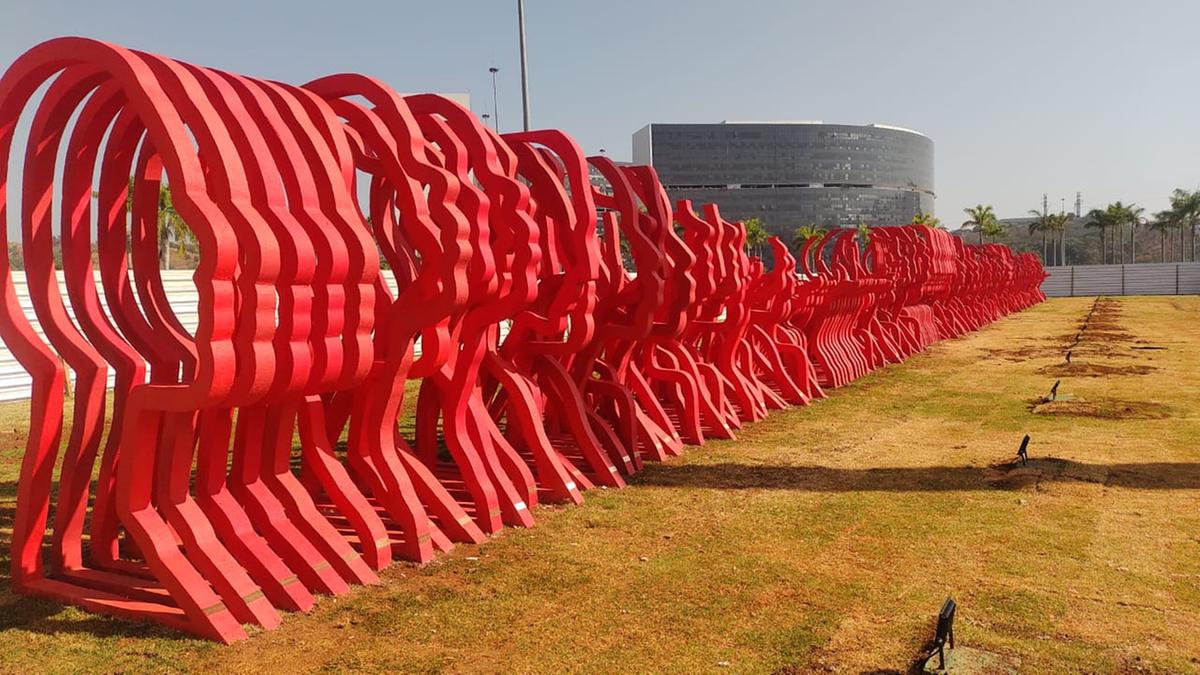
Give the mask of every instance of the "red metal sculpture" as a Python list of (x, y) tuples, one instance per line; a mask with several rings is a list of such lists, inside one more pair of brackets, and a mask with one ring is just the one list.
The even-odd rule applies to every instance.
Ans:
[[(871, 371), (1041, 301), (1044, 272), (1037, 258), (996, 245), (976, 246), (924, 225), (831, 231), (802, 245), (798, 262), (780, 240), (770, 239), (774, 267), (747, 255), (743, 225), (723, 220), (715, 205), (671, 204), (653, 169), (585, 156), (569, 135), (549, 130), (497, 135), (462, 106), (435, 95), (401, 96), (375, 79), (339, 74), (296, 87), (236, 75), (81, 38), (62, 38), (30, 49), (0, 78), (0, 215), (8, 218), (9, 195), (20, 191), (24, 271), (40, 333), (21, 310), (7, 258), (0, 262), (0, 335), (34, 380), (13, 532), (12, 579), (14, 589), (227, 642), (245, 637), (244, 623), (273, 629), (285, 611), (307, 611), (318, 594), (344, 594), (352, 584), (371, 584), (394, 557), (423, 562), (459, 542), (478, 542), (505, 526), (530, 527), (538, 502), (578, 502), (594, 486), (619, 487), (647, 461), (661, 461), (790, 405), (804, 405)], [(190, 331), (174, 312), (158, 268), (159, 207), (164, 192), (198, 241), (198, 327)], [(8, 169), (19, 117), (31, 110), (20, 186), (10, 186)], [(405, 397), (414, 391), (416, 409), (406, 423)], [(55, 270), (55, 220), (63, 257)], [(110, 371), (115, 381), (109, 410), (105, 389)]]

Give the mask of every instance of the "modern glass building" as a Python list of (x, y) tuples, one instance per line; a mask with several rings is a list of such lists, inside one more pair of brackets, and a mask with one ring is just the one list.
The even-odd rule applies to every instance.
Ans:
[(842, 125), (817, 122), (725, 122), (714, 124), (649, 124), (633, 134), (633, 159), (635, 164), (652, 164), (673, 200), (684, 199), (718, 204), (728, 219), (760, 218), (767, 229), (789, 242), (796, 227), (813, 224), (825, 227), (907, 223), (918, 212), (933, 212), (934, 202), (933, 140), (918, 132), (885, 125)]

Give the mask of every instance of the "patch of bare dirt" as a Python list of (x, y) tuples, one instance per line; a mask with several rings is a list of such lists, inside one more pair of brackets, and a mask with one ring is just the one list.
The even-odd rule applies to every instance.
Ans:
[(1014, 363), (1021, 363), (1032, 359), (1043, 358), (1054, 358), (1061, 357), (1064, 346), (1032, 346), (1031, 347), (1008, 349), (998, 349), (986, 348), (980, 350), (981, 355), (987, 358), (1002, 359)]
[(1122, 333), (1125, 327), (1120, 321), (1121, 315), (1119, 304), (1114, 302), (1098, 302), (1092, 311), (1081, 324), (1085, 339), (1094, 333)]
[(1113, 487), (1144, 489), (1194, 489), (1200, 485), (1200, 466), (1194, 463), (1180, 462), (1089, 463), (1049, 456), (1045, 457), (1029, 457), (1027, 464), (1016, 461), (990, 465), (982, 472), (982, 480), (986, 485), (999, 489), (1033, 489), (1046, 492), (1052, 483), (1090, 483)]
[(1119, 420), (1130, 419), (1163, 419), (1170, 416), (1170, 409), (1165, 405), (1159, 403), (1121, 400), (1117, 399), (1100, 399), (1088, 400), (1080, 399), (1047, 401), (1043, 399), (1035, 399), (1032, 404), (1030, 410), (1033, 414), (1059, 416), (1072, 416)]
[(1136, 350), (1168, 350), (1167, 346), (1157, 344), (1148, 340), (1141, 339), (1135, 340), (1134, 344), (1129, 348)]
[(1101, 328), (1090, 326), (1075, 333), (1070, 333), (1059, 336), (1045, 338), (1046, 342), (1052, 345), (1056, 345), (1060, 351), (1064, 351), (1068, 348), (1091, 345), (1099, 346), (1105, 343), (1120, 342), (1134, 342), (1135, 336), (1123, 330), (1124, 326), (1105, 326)]
[(1103, 331), (1095, 331), (1090, 328), (1084, 332), (1083, 339), (1084, 343), (1091, 341), (1106, 342), (1128, 342), (1133, 340), (1135, 336), (1129, 333), (1117, 330)]
[(1155, 371), (1156, 367), (1145, 365), (1126, 365), (1122, 366), (1074, 361), (1073, 362), (1045, 366), (1035, 371), (1039, 374), (1061, 377), (1100, 377), (1138, 375), (1145, 375)]
[(27, 437), (25, 433), (14, 429), (11, 433), (7, 432), (0, 432), (0, 465), (9, 464), (16, 466), (21, 463), (23, 452)]
[(1119, 359), (1127, 359), (1136, 358), (1136, 356), (1111, 343), (1096, 343), (1088, 344), (1086, 342), (1075, 347), (1072, 351), (1075, 358), (1090, 356), (1096, 356), (1108, 359), (1114, 358)]
[(984, 482), (993, 487), (1001, 489), (1019, 489), (1029, 487), (1037, 488), (1042, 481), (1072, 481), (1094, 483), (1105, 483), (1108, 473), (1103, 467), (1084, 465), (1054, 457), (1030, 459), (1026, 464), (1014, 463), (992, 465), (984, 473)]
[(1055, 347), (1060, 354), (1077, 343), (1077, 333), (1069, 333), (1064, 335), (1044, 338), (1047, 343)]

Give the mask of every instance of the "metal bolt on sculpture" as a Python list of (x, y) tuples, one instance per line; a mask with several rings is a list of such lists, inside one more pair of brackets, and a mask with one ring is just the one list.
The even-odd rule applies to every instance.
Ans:
[[(912, 225), (873, 228), (868, 241), (850, 228), (807, 241), (796, 257), (772, 238), (773, 269), (745, 253), (745, 228), (722, 218), (715, 205), (671, 204), (653, 169), (585, 156), (569, 135), (552, 129), (499, 135), (461, 106), (435, 95), (401, 96), (377, 80), (354, 74), (328, 76), (299, 87), (249, 78), (87, 39), (61, 38), (35, 46), (0, 78), (0, 215), (8, 223), (9, 195), (19, 195), (24, 272), (40, 333), (22, 311), (7, 258), (0, 260), (0, 335), (33, 379), (29, 433), (19, 480), (12, 546), (13, 589), (226, 642), (247, 637), (243, 625), (278, 626), (283, 611), (307, 611), (317, 597), (369, 583), (395, 558), (424, 562), (458, 542), (477, 543), (506, 526), (533, 526), (532, 505), (579, 501), (594, 486), (619, 487), (647, 461), (661, 461), (790, 405), (803, 405), (875, 369), (1044, 300), (1039, 260), (998, 245), (971, 246), (941, 230)], [(168, 302), (156, 258), (158, 194), (163, 183), (198, 243), (198, 327), (189, 332)], [(19, 118), (31, 111), (20, 186), (7, 175)], [(417, 382), (413, 428), (399, 426), (408, 382)], [(54, 266), (54, 236), (61, 239), (61, 270)]]

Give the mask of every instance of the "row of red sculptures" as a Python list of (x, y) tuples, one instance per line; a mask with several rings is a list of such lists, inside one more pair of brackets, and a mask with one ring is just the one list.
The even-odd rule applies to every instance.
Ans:
[[(745, 253), (745, 228), (722, 219), (716, 207), (670, 202), (653, 169), (585, 156), (569, 135), (552, 130), (497, 135), (466, 109), (436, 95), (403, 96), (366, 75), (335, 75), (297, 86), (254, 79), (86, 39), (64, 38), (38, 45), (16, 61), (0, 81), (0, 213), (8, 220), (8, 167), (19, 118), (29, 108), (18, 213), (30, 296), (41, 332), (25, 318), (6, 259), (0, 261), (4, 298), (0, 335), (33, 379), (29, 437), (19, 482), (11, 550), (14, 589), (227, 642), (245, 637), (244, 624), (275, 628), (285, 611), (306, 611), (319, 594), (341, 595), (397, 559), (422, 562), (462, 541), (476, 543), (505, 526), (533, 526), (535, 504), (577, 502), (593, 486), (619, 487), (647, 461), (663, 460), (789, 405), (802, 405), (864, 374), (1040, 301), (1043, 270), (1036, 258), (995, 245), (974, 246), (935, 228), (910, 226), (834, 230), (805, 244), (796, 257), (772, 238), (773, 270)], [(187, 331), (168, 300), (157, 264), (159, 190), (164, 182), (198, 245), (199, 327)], [(416, 394), (411, 423), (402, 424), (406, 391)], [(61, 240), (61, 271), (54, 268), (55, 235)]]

